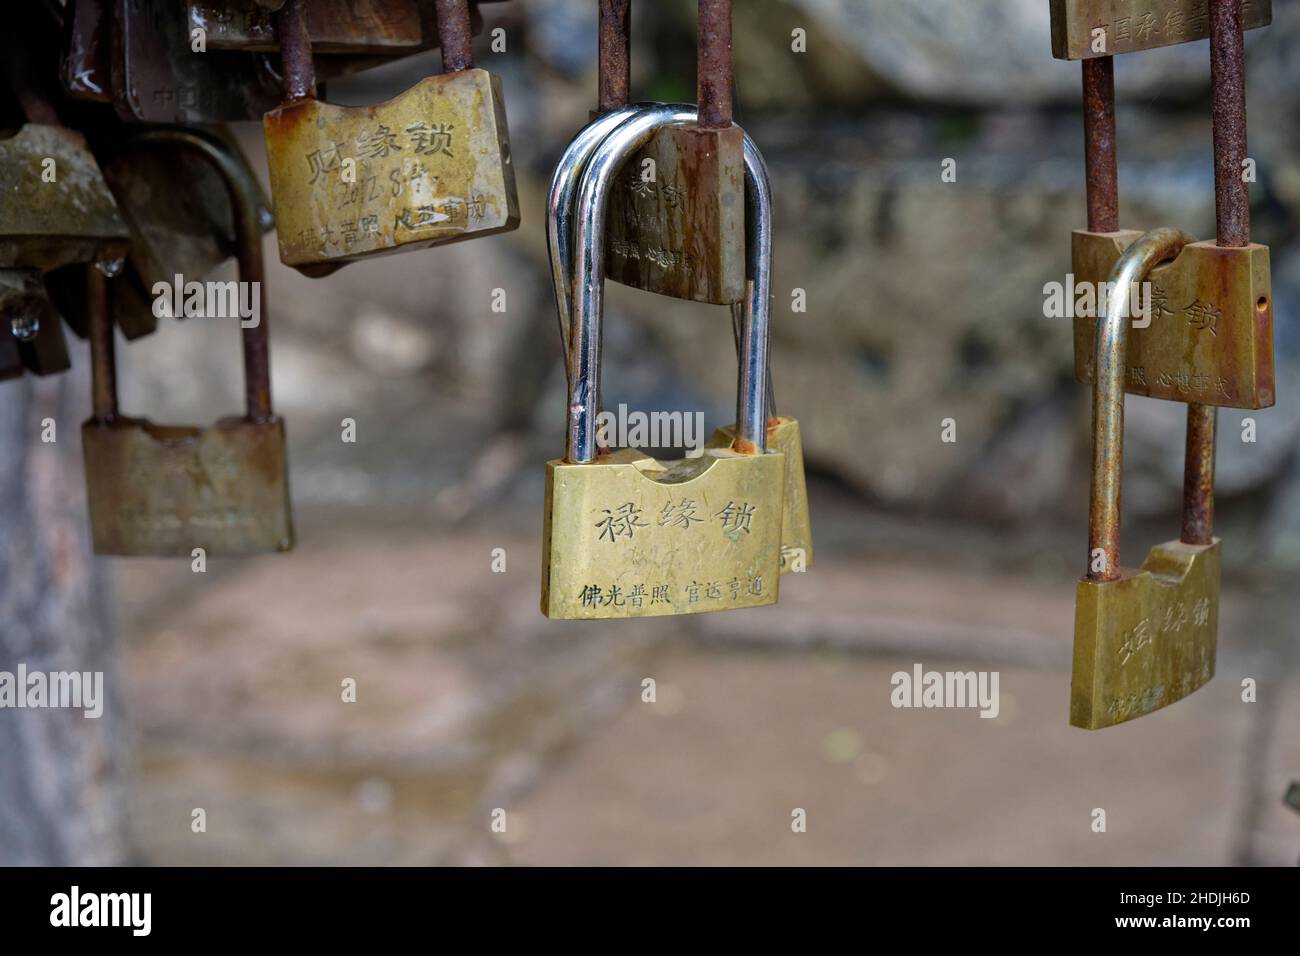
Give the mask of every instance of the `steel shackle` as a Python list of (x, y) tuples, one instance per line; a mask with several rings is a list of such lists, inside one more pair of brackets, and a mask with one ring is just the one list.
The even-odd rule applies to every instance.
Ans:
[[(695, 121), (696, 111), (692, 106), (655, 104), (628, 108), (632, 114), (621, 119), (622, 110), (598, 118), (584, 130), (564, 154), (553, 178), (548, 208), (550, 224), (548, 232), (562, 337), (566, 343), (570, 404), (566, 460), (574, 462), (593, 461), (596, 453), (595, 420), (599, 411), (601, 339), (604, 270), (603, 245), (605, 219), (611, 186), (627, 159), (666, 124)], [(766, 448), (771, 231), (771, 193), (766, 167), (758, 150), (746, 136), (745, 151), (747, 190), (756, 208), (747, 237), (747, 257), (753, 280), (739, 345), (741, 356), (737, 405), (738, 449), (759, 454)], [(575, 193), (579, 215), (568, 229)]]
[[(1126, 249), (1115, 265), (1108, 279), (1109, 297), (1105, 314), (1098, 319), (1094, 355), (1095, 367), (1092, 410), (1092, 457), (1089, 520), (1089, 544), (1088, 579), (1102, 581), (1117, 580), (1120, 575), (1119, 547), (1120, 541), (1124, 409), (1127, 360), (1128, 305), (1133, 299), (1134, 287), (1139, 286), (1156, 267), (1177, 257), (1192, 238), (1176, 228), (1158, 228), (1145, 234)], [(1104, 555), (1103, 567), (1097, 568), (1093, 557), (1100, 548)]]

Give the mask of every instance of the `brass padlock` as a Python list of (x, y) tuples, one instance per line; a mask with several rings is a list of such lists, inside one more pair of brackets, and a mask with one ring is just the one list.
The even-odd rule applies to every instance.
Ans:
[(599, 145), (583, 173), (574, 238), (572, 321), (567, 323), (570, 394), (566, 458), (547, 463), (541, 610), (551, 619), (598, 619), (680, 614), (773, 604), (778, 598), (784, 455), (766, 449), (767, 301), (756, 298), (746, 327), (739, 382), (737, 439), (730, 448), (705, 449), (700, 457), (663, 463), (634, 450), (614, 452), (598, 448), (596, 422), (599, 409), (604, 222), (611, 185), (618, 168), (665, 122), (662, 117), (635, 116), (616, 128)]
[[(686, 105), (641, 104), (619, 107), (595, 117), (569, 144), (555, 168), (548, 193), (547, 239), (562, 343), (568, 344), (571, 302), (573, 247), (573, 215), (580, 178), (600, 144), (614, 130), (633, 117), (643, 126), (657, 122), (690, 123), (696, 118), (696, 108)], [(781, 573), (806, 570), (812, 563), (813, 552), (799, 423), (792, 417), (776, 415), (769, 368), (767, 390), (768, 419), (767, 446), (786, 455), (786, 467), (783, 503)], [(742, 335), (757, 300), (767, 301), (770, 294), (770, 268), (758, 266), (771, 260), (771, 190), (766, 165), (753, 141), (744, 134), (747, 265), (746, 299), (731, 306), (737, 354), (742, 355)], [(712, 448), (729, 448), (735, 437), (732, 427), (719, 428), (706, 444)]]
[(252, 322), (242, 322), (246, 399), (246, 415), (223, 419), (208, 428), (160, 425), (118, 414), (113, 341), (104, 276), (92, 268), (87, 274), (93, 370), (94, 414), (81, 428), (95, 553), (147, 556), (190, 555), (195, 547), (212, 556), (289, 550), (293, 545), (284, 424), (272, 411), (269, 377), (268, 322), (265, 305), (257, 196), (229, 167), (229, 156), (190, 131), (170, 130), (148, 133), (139, 142), (169, 146), (185, 144), (221, 168), (234, 204), (240, 240), (239, 279), (249, 284), (259, 306)]
[[(625, 164), (611, 195), (607, 225), (606, 277), (627, 285), (671, 297), (716, 304), (741, 302), (745, 294), (745, 185), (744, 132), (732, 122), (731, 0), (700, 0), (698, 5), (697, 76), (698, 115), (692, 120), (664, 126)], [(600, 110), (606, 111), (627, 106), (629, 82), (628, 3), (600, 3)]]
[[(1050, 12), (1053, 56), (1058, 59), (1079, 60), (1118, 55), (1204, 39), (1210, 36), (1210, 0), (1051, 0)], [(1252, 29), (1269, 25), (1272, 19), (1272, 0), (1243, 0), (1243, 27)]]
[(1124, 373), (1129, 321), (1123, 300), (1158, 264), (1175, 259), (1191, 240), (1175, 229), (1158, 229), (1134, 241), (1121, 256), (1109, 279), (1117, 290), (1097, 328), (1095, 361), (1097, 374), (1093, 389), (1093, 437), (1088, 572), (1077, 585), (1070, 720), (1073, 725), (1094, 730), (1136, 718), (1183, 698), (1210, 680), (1214, 673), (1219, 604), (1220, 542), (1208, 532), (1213, 500), (1214, 442), (1214, 408), (1205, 407), (1203, 417), (1189, 416), (1183, 528), (1180, 539), (1155, 546), (1140, 571), (1120, 567), (1120, 489), (1123, 459)]
[(26, 123), (10, 138), (0, 139), (0, 267), (32, 268), (45, 272), (72, 263), (121, 260), (128, 252), (130, 235), (99, 168), (79, 133), (50, 124)]
[[(403, 55), (419, 51), (424, 44), (420, 9), (415, 0), (314, 0), (306, 6), (307, 24), (313, 51), (318, 53)], [(188, 0), (188, 14), (191, 27), (205, 31), (208, 46), (214, 49), (273, 51), (279, 49), (273, 13), (253, 0)]]
[(444, 72), (374, 107), (343, 107), (317, 101), (301, 0), (288, 0), (278, 16), (287, 103), (265, 114), (264, 124), (281, 260), (314, 276), (361, 257), (410, 250), (508, 231), (518, 226), (519, 214), (500, 80), (473, 65), (467, 0), (437, 0)]

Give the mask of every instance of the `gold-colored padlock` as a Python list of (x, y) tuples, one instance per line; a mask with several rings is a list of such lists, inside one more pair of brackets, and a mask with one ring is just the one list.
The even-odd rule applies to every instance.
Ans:
[(398, 96), (377, 106), (345, 107), (317, 101), (302, 0), (287, 0), (277, 22), (284, 68), (286, 104), (265, 114), (264, 126), (281, 260), (309, 275), (324, 275), (346, 262), (369, 256), (417, 249), (512, 230), (520, 223), (500, 81), (486, 71), (474, 68), (467, 0), (437, 0), (444, 73), (425, 79)]
[(1115, 293), (1097, 327), (1093, 395), (1093, 441), (1088, 570), (1077, 586), (1070, 720), (1073, 725), (1093, 730), (1133, 719), (1181, 699), (1207, 682), (1214, 674), (1219, 603), (1220, 543), (1212, 534), (1215, 408), (1203, 406), (1200, 415), (1190, 415), (1181, 539), (1154, 547), (1140, 570), (1125, 569), (1119, 564), (1120, 494), (1123, 455), (1124, 375), (1128, 320), (1124, 299), (1160, 263), (1174, 260), (1191, 240), (1176, 230), (1159, 228), (1129, 244), (1110, 276)]
[[(1053, 56), (1058, 59), (1079, 60), (1124, 54), (1205, 39), (1210, 36), (1210, 0), (1051, 0), (1050, 12)], [(1272, 18), (1272, 0), (1244, 0), (1242, 17), (1245, 30), (1270, 25)]]
[[(613, 188), (607, 222), (606, 277), (629, 286), (675, 298), (725, 305), (741, 301), (745, 293), (745, 188), (744, 131), (732, 121), (731, 0), (701, 0), (698, 6), (697, 73), (698, 113), (693, 120), (665, 125), (623, 166)], [(630, 52), (627, 3), (600, 3), (600, 111), (628, 106)]]
[(257, 194), (233, 166), (230, 155), (191, 131), (168, 130), (146, 133), (138, 142), (195, 149), (220, 169), (234, 203), (239, 241), (239, 278), (256, 306), (250, 321), (241, 320), (247, 409), (244, 416), (224, 419), (207, 428), (162, 425), (118, 414), (113, 338), (105, 277), (93, 267), (86, 272), (93, 370), (94, 414), (82, 427), (82, 442), (95, 553), (140, 556), (189, 556), (196, 547), (213, 556), (289, 550), (293, 545), (284, 424), (272, 411), (269, 379), (268, 322), (262, 290), (263, 274)]
[[(597, 619), (692, 613), (773, 604), (778, 598), (785, 458), (766, 447), (767, 298), (755, 294), (743, 335), (737, 437), (730, 447), (705, 449), (699, 457), (661, 463), (637, 451), (609, 452), (598, 448), (596, 422), (599, 411), (604, 222), (610, 189), (617, 169), (666, 118), (630, 118), (602, 140), (584, 170), (575, 229), (571, 321), (567, 322), (570, 395), (566, 458), (547, 463), (541, 610), (550, 618)], [(565, 265), (552, 262), (553, 270), (562, 275)]]

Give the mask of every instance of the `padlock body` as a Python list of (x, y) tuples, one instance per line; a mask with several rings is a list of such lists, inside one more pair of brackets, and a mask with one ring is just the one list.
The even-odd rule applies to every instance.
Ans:
[(784, 463), (782, 454), (744, 455), (712, 448), (699, 457), (663, 463), (636, 451), (620, 451), (583, 465), (556, 460), (547, 463), (541, 612), (556, 619), (606, 619), (695, 613), (773, 604), (778, 598)]
[[(1219, 247), (1210, 241), (1188, 244), (1174, 261), (1155, 269), (1149, 274), (1150, 294), (1149, 325), (1145, 327), (1129, 319), (1126, 349), (1125, 389), (1128, 393), (1187, 403), (1255, 409), (1273, 406), (1275, 400), (1270, 253), (1268, 247), (1255, 243), (1239, 248)], [(1080, 231), (1073, 233), (1073, 272), (1076, 291), (1089, 282), (1095, 290), (1105, 285), (1122, 252), (1143, 234), (1132, 229), (1109, 234)], [(1093, 381), (1097, 318), (1078, 314), (1073, 317), (1076, 379), (1088, 385)]]
[(625, 163), (611, 191), (606, 216), (606, 278), (637, 288), (671, 297), (715, 304), (728, 304), (742, 300), (745, 292), (745, 253), (744, 132), (738, 125), (721, 130), (706, 130), (692, 124), (661, 126), (648, 143)]
[[(1204, 39), (1210, 36), (1209, 0), (1051, 0), (1051, 31), (1053, 56), (1059, 59), (1076, 60), (1135, 52)], [(1269, 25), (1272, 19), (1272, 0), (1243, 0), (1243, 29), (1252, 29)], [(1093, 32), (1098, 29), (1105, 30), (1104, 45)]]
[[(813, 564), (813, 547), (799, 422), (788, 415), (769, 420), (767, 435), (767, 447), (782, 454), (785, 458), (781, 550), (781, 574), (804, 571)], [(730, 448), (735, 440), (735, 426), (726, 426), (718, 429), (706, 444), (706, 448)]]
[(516, 228), (520, 219), (500, 81), (482, 69), (428, 77), (395, 98), (377, 106), (345, 107), (311, 100), (267, 112), (264, 124), (281, 259), (287, 266), (312, 267), (494, 234)]
[[(385, 54), (396, 56), (418, 51), (424, 46), (420, 10), (414, 0), (314, 0), (305, 5), (307, 28), (313, 54)], [(274, 13), (254, 0), (191, 0), (187, 3), (191, 28), (205, 30), (208, 46), (213, 49), (279, 51)]]
[(1141, 570), (1124, 569), (1118, 580), (1101, 582), (1082, 579), (1077, 587), (1070, 721), (1075, 726), (1093, 730), (1140, 717), (1183, 698), (1212, 679), (1215, 669), (1220, 577), (1220, 544), (1217, 538), (1209, 545), (1190, 545), (1175, 540), (1153, 548)]
[(121, 258), (128, 252), (130, 235), (95, 160), (79, 133), (60, 127), (26, 123), (14, 136), (0, 140), (0, 267), (28, 267), (47, 271), (67, 264)]
[(208, 428), (157, 425), (139, 418), (119, 418), (106, 422), (91, 420), (82, 425), (83, 452), (95, 553), (138, 556), (189, 556), (194, 548), (204, 548), (209, 556), (236, 555), (289, 550), (293, 545), (284, 426), (279, 418), (257, 423), (235, 418), (225, 419)]

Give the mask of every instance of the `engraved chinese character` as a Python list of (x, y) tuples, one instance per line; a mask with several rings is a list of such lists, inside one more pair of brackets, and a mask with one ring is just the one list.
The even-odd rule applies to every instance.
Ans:
[(582, 589), (580, 596), (581, 603), (583, 607), (595, 607), (601, 605), (601, 596), (602, 590), (599, 586), (593, 585), (588, 585)]
[(672, 502), (666, 503), (659, 519), (660, 527), (673, 527), (678, 526), (689, 529), (692, 523), (703, 523), (703, 519), (697, 518), (696, 513), (697, 506), (694, 499), (682, 499), (677, 505)]
[(697, 582), (693, 581), (687, 588), (688, 603), (697, 603), (699, 599), (701, 585)]
[(1208, 0), (1192, 0), (1187, 16), (1189, 35), (1198, 37), (1207, 35), (1209, 30), (1208, 23), (1209, 16), (1208, 11)]
[(438, 224), (448, 221), (452, 216), (435, 205), (422, 205), (413, 209), (408, 207), (402, 210), (397, 217), (397, 223), (408, 229), (415, 229)]
[(722, 594), (721, 590), (717, 582), (709, 582), (705, 588), (705, 597), (712, 599), (716, 599), (721, 598)]
[(1146, 386), (1147, 383), (1146, 379), (1145, 368), (1141, 366), (1129, 367), (1129, 376), (1130, 384), (1136, 386)]
[(1186, 35), (1186, 16), (1182, 11), (1176, 10), (1171, 10), (1168, 14), (1166, 19), (1164, 28), (1166, 36), (1176, 41), (1182, 41)]
[(1176, 314), (1169, 304), (1169, 299), (1167, 291), (1160, 287), (1153, 285), (1151, 296), (1151, 306), (1152, 318), (1158, 318), (1172, 316)]
[(743, 586), (742, 583), (738, 577), (734, 577), (730, 582), (731, 598), (733, 601), (738, 599)]
[(663, 188), (663, 196), (665, 205), (671, 208), (675, 208), (679, 205), (682, 195), (682, 190), (674, 184), (666, 184)]
[(1211, 608), (1210, 599), (1203, 597), (1196, 604), (1193, 609), (1192, 616), (1193, 623), (1198, 627), (1203, 627), (1207, 625), (1209, 621)]
[(327, 172), (339, 167), (340, 163), (339, 149), (336, 143), (331, 142), (323, 149), (317, 149), (305, 156), (311, 175), (309, 183), (314, 183)]
[(1208, 330), (1217, 338), (1217, 322), (1221, 316), (1221, 310), (1208, 303), (1203, 303), (1198, 299), (1186, 309), (1188, 318), (1192, 327), (1199, 331)]
[(617, 585), (612, 585), (610, 589), (607, 593), (603, 602), (605, 606), (614, 606), (619, 607), (624, 606), (626, 602), (622, 595), (622, 589)]
[(652, 593), (651, 604), (666, 603), (670, 603), (669, 594), (669, 585), (658, 585), (653, 588)]
[(1177, 601), (1165, 608), (1160, 627), (1160, 633), (1179, 632), (1188, 620), (1185, 604), (1181, 601)]
[(1121, 658), (1121, 664), (1127, 664), (1130, 658), (1140, 650), (1151, 643), (1150, 624), (1148, 619), (1144, 619), (1126, 635), (1126, 639), (1118, 650)]
[(1129, 42), (1131, 39), (1131, 17), (1120, 17), (1115, 20), (1114, 25), (1114, 37), (1116, 44)]
[(392, 152), (402, 150), (396, 139), (396, 135), (387, 125), (381, 124), (374, 129), (364, 132), (357, 139), (358, 152), (362, 156), (368, 158), (385, 158)]
[(1148, 40), (1159, 31), (1156, 30), (1157, 22), (1157, 18), (1155, 14), (1148, 12), (1141, 15), (1138, 19), (1135, 32), (1137, 40), (1144, 42)]
[(410, 136), (410, 143), (415, 153), (423, 155), (440, 154), (455, 158), (451, 149), (454, 124), (442, 123), (435, 125), (420, 121), (412, 124), (404, 129)]
[(750, 524), (756, 509), (746, 502), (738, 506), (733, 501), (729, 501), (728, 505), (713, 516), (721, 519), (722, 529), (734, 533), (744, 532), (749, 534), (751, 530)]
[(634, 585), (628, 595), (628, 602), (631, 607), (636, 608), (641, 608), (642, 606), (645, 594), (645, 584), (638, 583)]
[(763, 577), (760, 575), (752, 579), (750, 584), (749, 591), (752, 595), (761, 596), (764, 590)]
[(656, 187), (654, 181), (638, 175), (634, 175), (628, 186), (635, 197), (642, 198), (650, 198), (655, 195)]
[(597, 540), (603, 540), (607, 537), (612, 542), (621, 537), (633, 538), (635, 529), (649, 526), (640, 519), (640, 509), (635, 506), (634, 502), (627, 502), (615, 510), (603, 509), (604, 518), (595, 525), (601, 530)]

